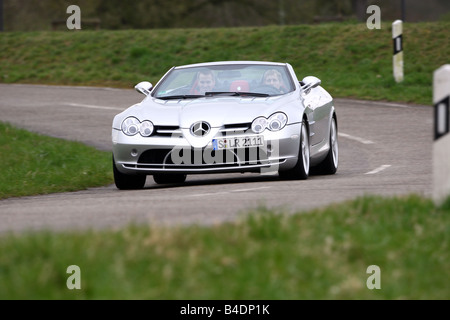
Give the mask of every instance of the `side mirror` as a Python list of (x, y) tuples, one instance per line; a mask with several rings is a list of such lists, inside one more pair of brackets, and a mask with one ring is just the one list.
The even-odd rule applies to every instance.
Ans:
[(150, 93), (153, 87), (151, 83), (147, 81), (145, 81), (138, 83), (135, 87), (136, 91), (145, 95), (146, 96), (148, 96)]
[(321, 80), (319, 78), (312, 76), (306, 76), (302, 81), (303, 83), (302, 88), (306, 95), (307, 94), (308, 94), (312, 88), (314, 88), (320, 85), (321, 84)]

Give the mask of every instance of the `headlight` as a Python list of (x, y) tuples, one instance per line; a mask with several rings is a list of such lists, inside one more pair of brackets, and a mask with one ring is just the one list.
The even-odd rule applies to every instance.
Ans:
[(251, 127), (253, 132), (258, 133), (258, 134), (262, 132), (267, 128), (271, 131), (278, 131), (284, 128), (287, 123), (287, 117), (284, 113), (280, 112), (278, 112), (271, 115), (268, 120), (264, 117), (259, 117), (254, 120)]
[(287, 117), (284, 113), (280, 112), (276, 112), (278, 113), (273, 114), (269, 119), (268, 129), (272, 131), (278, 131), (284, 128), (287, 122)]
[(259, 134), (265, 130), (267, 126), (267, 119), (263, 117), (258, 117), (260, 118), (256, 118), (252, 123), (251, 127), (252, 131)]
[(132, 136), (138, 133), (139, 131), (139, 129), (140, 123), (138, 119), (133, 117), (128, 117), (122, 122), (122, 126), (121, 127), (123, 132), (127, 135)]
[(153, 132), (154, 127), (152, 123), (153, 122), (147, 121), (143, 121), (140, 125), (140, 134), (145, 137), (146, 137), (150, 136)]
[(139, 132), (142, 136), (146, 137), (150, 136), (153, 132), (154, 127), (152, 123), (153, 122), (147, 121), (149, 120), (144, 121), (141, 123), (137, 118), (133, 117), (127, 117), (122, 123), (121, 128), (124, 134), (128, 135), (129, 136), (133, 136), (137, 134)]

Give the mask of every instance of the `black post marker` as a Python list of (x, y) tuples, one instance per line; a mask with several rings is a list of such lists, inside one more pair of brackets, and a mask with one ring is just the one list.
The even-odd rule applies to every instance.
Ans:
[(433, 93), (434, 115), (434, 132), (433, 155), (433, 197), (435, 204), (440, 205), (450, 196), (450, 109), (450, 63), (442, 66), (433, 73)]
[(402, 24), (402, 20), (397, 20), (393, 22), (392, 27), (393, 51), (393, 72), (394, 78), (397, 83), (402, 82), (404, 77), (403, 72), (403, 47)]

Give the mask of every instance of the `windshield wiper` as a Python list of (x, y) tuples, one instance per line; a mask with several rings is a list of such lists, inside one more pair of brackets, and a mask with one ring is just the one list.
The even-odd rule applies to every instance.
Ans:
[(205, 95), (206, 96), (222, 95), (227, 96), (245, 96), (262, 97), (266, 97), (270, 96), (269, 94), (252, 92), (242, 92), (244, 91), (229, 92), (223, 91), (225, 92), (206, 92)]
[(176, 99), (190, 99), (204, 97), (204, 95), (171, 95), (173, 96), (169, 96), (155, 97), (156, 98), (165, 100)]

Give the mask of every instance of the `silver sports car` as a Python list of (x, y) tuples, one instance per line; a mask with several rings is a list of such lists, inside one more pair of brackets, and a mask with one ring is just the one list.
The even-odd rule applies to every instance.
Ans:
[(334, 174), (338, 166), (337, 116), (331, 95), (321, 85), (321, 80), (309, 75), (299, 82), (291, 64), (256, 61), (227, 61), (195, 64), (173, 67), (164, 75), (154, 87), (148, 82), (142, 82), (134, 86), (136, 90), (146, 96), (143, 100), (115, 116), (112, 126), (113, 168), (115, 183), (118, 189), (136, 189), (144, 187), (147, 175), (152, 175), (157, 184), (185, 182), (187, 174), (242, 172), (258, 172), (262, 174), (277, 174), (284, 179), (307, 179), (310, 169), (325, 174)]

